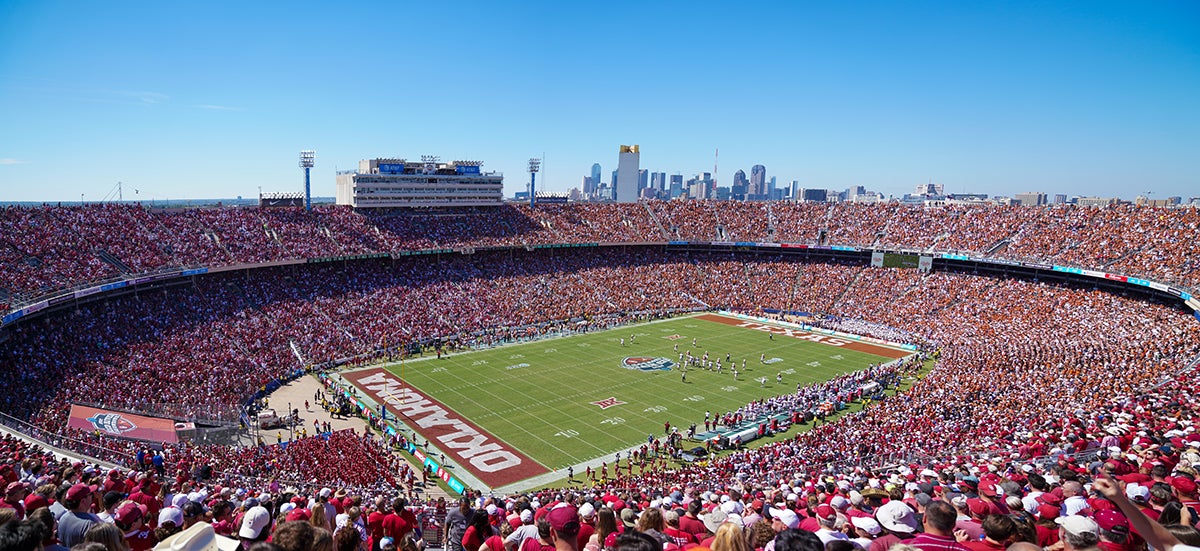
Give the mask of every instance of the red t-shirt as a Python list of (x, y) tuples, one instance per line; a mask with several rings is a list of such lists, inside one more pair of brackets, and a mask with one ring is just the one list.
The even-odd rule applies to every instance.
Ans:
[(591, 536), (595, 533), (595, 527), (586, 523), (581, 523), (579, 532), (577, 536), (577, 541), (578, 549), (583, 549), (586, 545)]
[(697, 541), (707, 536), (707, 529), (702, 520), (687, 515), (679, 517), (679, 529), (682, 531), (687, 532), (694, 536)]
[(144, 527), (141, 531), (130, 532), (125, 535), (125, 539), (132, 551), (147, 551), (155, 546), (158, 542), (154, 535), (153, 531), (148, 527)]
[(382, 526), (384, 535), (392, 538), (398, 542), (402, 540), (403, 536), (412, 530), (413, 526), (405, 519), (400, 515), (394, 513), (390, 513), (384, 518)]

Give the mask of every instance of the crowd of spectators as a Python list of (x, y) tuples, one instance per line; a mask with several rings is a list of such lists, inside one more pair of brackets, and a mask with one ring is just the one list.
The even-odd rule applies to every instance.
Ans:
[(212, 208), (153, 210), (131, 204), (100, 204), (66, 207), (7, 207), (0, 209), (0, 297), (9, 305), (45, 292), (90, 282), (184, 266), (222, 266), (327, 257), (469, 247), (513, 247), (568, 243), (637, 243), (673, 240), (712, 241), (762, 241), (956, 251), (1106, 269), (1195, 286), (1200, 263), (1191, 246), (1200, 236), (1200, 216), (1194, 208), (1172, 209), (1125, 206), (1103, 207), (922, 206), (893, 203), (875, 205), (693, 201), (648, 202), (624, 204), (509, 205), (487, 209), (361, 213), (344, 207), (320, 206), (309, 213), (297, 208)]
[[(1194, 376), (1184, 369), (1200, 352), (1200, 325), (1174, 307), (1093, 290), (961, 274), (799, 262), (784, 257), (588, 248), (425, 256), (356, 264), (352, 271), (337, 263), (271, 268), (198, 278), (189, 286), (112, 298), (11, 325), (0, 349), (0, 375), (7, 383), (0, 407), (70, 447), (123, 464), (135, 483), (156, 465), (128, 465), (138, 445), (63, 428), (71, 401), (147, 411), (160, 404), (234, 407), (270, 382), (309, 366), (416, 342), (477, 345), (590, 322), (617, 323), (642, 315), (721, 307), (754, 314), (768, 309), (811, 312), (810, 323), (918, 344), (937, 356), (937, 366), (903, 393), (785, 440), (716, 459), (579, 489), (574, 503), (631, 515), (694, 501), (730, 519), (754, 509), (761, 518), (805, 519), (818, 532), (829, 507), (865, 502), (879, 525), (898, 525), (863, 497), (879, 489), (891, 504), (911, 503), (918, 514), (940, 499), (971, 517), (970, 500), (985, 497), (984, 481), (1029, 498), (1031, 473), (1050, 479), (1065, 494), (1105, 471), (1186, 490), (1200, 465)], [(590, 220), (604, 220), (621, 239), (646, 239), (661, 228), (684, 239), (741, 239), (758, 231), (744, 220), (767, 219), (780, 239), (795, 211), (814, 206), (649, 203), (610, 209), (605, 206), (575, 207), (544, 215), (514, 207), (486, 238), (460, 240), (486, 213), (398, 214), (373, 219), (334, 208), (321, 209), (317, 232), (295, 212), (221, 210), (162, 213), (112, 206), (65, 209), (6, 209), (0, 217), (7, 253), (36, 245), (20, 224), (61, 226), (73, 237), (38, 245), (55, 253), (14, 265), (52, 281), (56, 270), (88, 269), (65, 252), (78, 246), (101, 247), (136, 271), (220, 251), (232, 263), (297, 258), (322, 251), (349, 254), (418, 242), (438, 247), (563, 241), (603, 235)], [(289, 445), (234, 448), (185, 443), (163, 449), (164, 485), (265, 494), (302, 493), (319, 500), (319, 486), (339, 487), (363, 498), (404, 493), (403, 466), (382, 441), (349, 432), (293, 440)], [(1028, 227), (1047, 232), (1036, 209), (998, 209), (993, 213), (961, 208), (952, 222), (896, 205), (881, 207), (883, 219), (836, 225), (842, 212), (875, 212), (857, 204), (806, 213), (834, 236), (887, 244), (893, 226), (927, 225), (931, 233), (909, 236), (922, 248), (973, 240), (980, 249), (1007, 240), (1006, 251), (1037, 254), (1052, 243), (1023, 236)], [(1191, 214), (1121, 207), (1095, 213), (1067, 208), (1063, 219), (1081, 221), (1051, 254), (1063, 258), (1131, 262), (1148, 251), (1166, 251), (1194, 225)], [(139, 228), (167, 245), (151, 247), (93, 235), (92, 216)], [(503, 498), (477, 496), (476, 507), (504, 512), (570, 498), (543, 493)], [(1125, 237), (1109, 241), (1121, 254), (1089, 240), (1100, 235), (1083, 223), (1094, 218), (1109, 230), (1125, 222), (1152, 238)], [(746, 413), (822, 398), (810, 388), (768, 403), (748, 404)], [(71, 467), (58, 474), (50, 495), (89, 474)], [(958, 236), (957, 224), (989, 224), (997, 235)], [(186, 247), (188, 228), (207, 227), (210, 235)], [(1150, 214), (1175, 216), (1174, 223), (1139, 219)], [(114, 265), (94, 254), (98, 276)], [(419, 226), (436, 218), (429, 233)]]

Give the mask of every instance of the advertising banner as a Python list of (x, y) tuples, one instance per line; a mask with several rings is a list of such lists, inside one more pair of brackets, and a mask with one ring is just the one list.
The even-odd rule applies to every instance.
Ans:
[(178, 443), (175, 420), (161, 418), (149, 417), (72, 404), (68, 423), (69, 427), (93, 433), (97, 431), (110, 436), (153, 442)]

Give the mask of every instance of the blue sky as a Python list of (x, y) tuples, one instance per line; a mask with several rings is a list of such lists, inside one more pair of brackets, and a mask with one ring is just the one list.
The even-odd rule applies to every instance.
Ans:
[(1010, 194), (1025, 191), (1127, 197), (1150, 191), (1156, 197), (1200, 195), (1200, 2), (1179, 2), (722, 2), (482, 2), (478, 3), (74, 2), (0, 0), (0, 201), (101, 199), (119, 180), (141, 200), (247, 196), (302, 188), (297, 151), (315, 148), (314, 195), (333, 195), (334, 170), (353, 168), (362, 157), (427, 155), (484, 160), (486, 169), (504, 171), (508, 195), (526, 186), (525, 160), (545, 153), (545, 189), (566, 191), (599, 161), (608, 180), (620, 144), (640, 143), (642, 168), (686, 175), (712, 170), (714, 149), (720, 147), (719, 180), (727, 186), (735, 170), (762, 164), (783, 183), (798, 180), (806, 187), (843, 189), (854, 184), (897, 195), (931, 179), (950, 191)]

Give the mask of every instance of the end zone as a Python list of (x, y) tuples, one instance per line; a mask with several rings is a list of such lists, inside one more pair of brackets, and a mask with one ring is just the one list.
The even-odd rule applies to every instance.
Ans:
[(487, 487), (497, 488), (548, 472), (547, 468), (503, 441), (490, 434), (472, 422), (458, 415), (438, 401), (407, 385), (390, 372), (378, 367), (342, 373), (343, 378), (376, 403), (385, 405), (389, 416), (402, 420), (407, 426), (445, 452)]
[(903, 350), (880, 344), (875, 344), (859, 340), (821, 333), (748, 319), (742, 319), (716, 314), (702, 314), (695, 318), (732, 326), (757, 330), (798, 339), (805, 340), (893, 359), (897, 359), (912, 355), (913, 351)]

